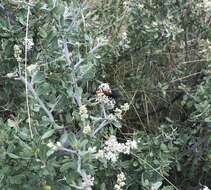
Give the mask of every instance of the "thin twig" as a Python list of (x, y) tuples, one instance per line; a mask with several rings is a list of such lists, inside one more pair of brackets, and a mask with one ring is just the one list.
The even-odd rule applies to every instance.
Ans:
[[(132, 99), (130, 103), (130, 106), (131, 104), (133, 108), (141, 124), (143, 128), (147, 135), (147, 133), (146, 126), (144, 124), (139, 113), (138, 112), (135, 105), (134, 106), (133, 101), (137, 92), (136, 90), (135, 92)], [(123, 91), (127, 99), (130, 100), (130, 98), (127, 93), (121, 85), (120, 86), (120, 87)]]
[(193, 60), (180, 63), (178, 64), (181, 65), (192, 63), (203, 62), (207, 62), (211, 61), (211, 59), (199, 59), (197, 60)]
[(169, 83), (173, 83), (179, 81), (181, 81), (188, 78), (198, 75), (204, 72), (202, 71), (198, 71), (200, 72), (193, 73), (189, 75), (176, 79), (170, 81)]

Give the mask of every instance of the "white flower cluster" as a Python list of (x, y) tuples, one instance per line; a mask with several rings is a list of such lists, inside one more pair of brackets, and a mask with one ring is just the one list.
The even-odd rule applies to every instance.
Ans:
[(83, 133), (86, 134), (90, 134), (92, 130), (91, 129), (90, 125), (88, 125), (83, 128)]
[(79, 111), (79, 115), (80, 113), (81, 118), (86, 119), (88, 118), (88, 111), (86, 106), (85, 105), (81, 105), (83, 106), (80, 106)]
[(113, 109), (115, 105), (115, 103), (116, 103), (114, 99), (110, 98), (103, 93), (98, 93), (100, 94), (97, 94), (96, 102), (101, 103), (99, 104), (104, 104), (105, 105), (107, 109)]
[(14, 46), (14, 56), (19, 64), (22, 60), (21, 56), (22, 52), (21, 48), (19, 47), (21, 46), (15, 45)]
[(116, 108), (114, 111), (115, 115), (118, 119), (122, 119), (122, 115), (123, 111), (125, 112), (129, 110), (129, 105), (130, 104), (126, 103), (125, 104), (120, 106), (120, 110), (119, 108)]
[(92, 186), (94, 185), (94, 177), (93, 177), (90, 175), (88, 175), (84, 174), (82, 180), (83, 180), (82, 183), (82, 188), (85, 190), (92, 190)]
[(31, 50), (33, 45), (34, 45), (33, 39), (27, 39), (23, 42), (25, 43), (23, 44), (27, 46), (27, 50)]
[(127, 111), (129, 110), (129, 105), (130, 104), (126, 103), (125, 104), (120, 106), (122, 110), (126, 112)]
[(115, 162), (116, 162), (118, 158), (120, 153), (126, 154), (130, 154), (130, 152), (132, 149), (136, 149), (138, 148), (137, 143), (134, 139), (133, 141), (129, 140), (128, 139), (126, 143), (118, 143), (116, 136), (112, 135), (111, 135), (107, 141), (105, 141), (105, 147), (101, 150), (98, 151), (95, 156), (97, 159), (102, 158), (106, 158), (104, 159), (109, 160), (114, 163)]
[(124, 173), (122, 171), (121, 173), (117, 175), (117, 184), (115, 184), (114, 189), (117, 190), (122, 190), (123, 186), (125, 186), (125, 182), (126, 178)]

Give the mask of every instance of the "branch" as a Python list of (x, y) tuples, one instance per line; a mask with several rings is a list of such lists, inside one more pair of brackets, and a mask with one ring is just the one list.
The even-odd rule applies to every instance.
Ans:
[[(73, 89), (74, 93), (73, 96), (76, 102), (79, 107), (82, 105), (81, 100), (80, 91), (79, 93), (77, 82), (75, 77), (73, 75)], [(64, 43), (64, 53), (67, 63), (71, 66), (73, 66), (71, 60), (69, 56), (70, 54), (67, 46), (67, 42), (65, 40)]]
[(50, 112), (52, 113), (57, 105), (61, 99), (62, 97), (59, 95), (57, 98), (57, 100), (53, 105), (51, 108)]
[(72, 62), (69, 56), (70, 54), (68, 50), (67, 43), (65, 40), (64, 45), (64, 54), (68, 64), (70, 67), (72, 64)]
[(32, 84), (25, 80), (26, 79), (22, 76), (19, 77), (22, 82), (26, 85), (27, 85), (27, 87), (35, 98), (35, 100), (36, 98), (39, 104), (45, 112), (50, 120), (53, 124), (56, 124), (54, 118), (52, 114), (45, 105), (44, 103), (40, 98), (34, 89), (32, 85)]
[(95, 137), (96, 134), (108, 124), (110, 123), (106, 120), (104, 120), (99, 126), (91, 135), (91, 137)]
[(84, 62), (85, 59), (81, 59), (74, 65), (74, 69), (77, 69), (80, 65), (83, 61)]
[(77, 152), (77, 151), (70, 149), (62, 147), (63, 148), (59, 148), (59, 150), (61, 150), (71, 154), (74, 154), (78, 155)]

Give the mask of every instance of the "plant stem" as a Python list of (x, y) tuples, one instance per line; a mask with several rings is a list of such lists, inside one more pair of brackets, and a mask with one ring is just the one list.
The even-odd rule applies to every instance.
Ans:
[(26, 99), (26, 103), (28, 118), (29, 128), (31, 137), (33, 140), (33, 135), (31, 123), (31, 118), (30, 114), (29, 101), (28, 93), (27, 76), (27, 54), (28, 46), (27, 48), (28, 44), (28, 39), (29, 23), (30, 7), (31, 6), (28, 6), (27, 15), (26, 31), (25, 38), (25, 89)]

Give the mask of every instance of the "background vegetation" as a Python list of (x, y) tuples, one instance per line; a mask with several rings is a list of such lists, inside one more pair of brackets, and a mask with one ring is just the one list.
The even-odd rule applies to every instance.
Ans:
[[(39, 189), (43, 190), (98, 189), (114, 189), (119, 172), (124, 172), (126, 179), (124, 189), (170, 190), (175, 189), (199, 190), (204, 185), (211, 187), (211, 79), (210, 75), (211, 51), (211, 2), (199, 0), (130, 0), (126, 1), (118, 0), (91, 1), (77, 0), (35, 0), (27, 1), (0, 0), (0, 190), (28, 190)], [(127, 102), (130, 106), (129, 111), (125, 112), (122, 120), (107, 117), (115, 111), (108, 109), (105, 116), (101, 114), (101, 107), (92, 103), (90, 99), (95, 96), (95, 90), (100, 84), (105, 82), (110, 84), (112, 91), (119, 95), (115, 98), (117, 108)], [(94, 147), (100, 149), (111, 134), (117, 136), (118, 141), (123, 143), (130, 139), (135, 139), (138, 143), (138, 149), (131, 151), (131, 155), (120, 155), (117, 162), (96, 159)], [(82, 132), (89, 124), (92, 128), (92, 132), (103, 126), (103, 130), (94, 134), (87, 134)], [(88, 175), (94, 176), (94, 184), (89, 186), (83, 186), (85, 179)], [(80, 109), (84, 104), (88, 110), (84, 112)]]

